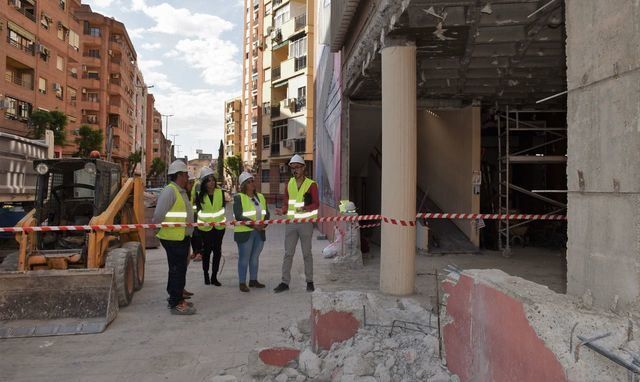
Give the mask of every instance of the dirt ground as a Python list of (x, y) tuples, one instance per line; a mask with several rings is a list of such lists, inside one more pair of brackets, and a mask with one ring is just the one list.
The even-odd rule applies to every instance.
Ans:
[[(169, 380), (206, 381), (222, 372), (240, 375), (240, 368), (246, 364), (248, 352), (254, 348), (278, 344), (282, 330), (296, 320), (309, 316), (310, 294), (306, 292), (302, 260), (299, 249), (294, 261), (293, 279), (290, 292), (276, 295), (271, 291), (279, 282), (283, 251), (284, 226), (271, 226), (261, 259), (259, 280), (267, 284), (267, 288), (246, 294), (239, 292), (237, 285), (237, 251), (231, 230), (225, 236), (223, 250), (226, 261), (221, 277), (222, 287), (204, 286), (200, 263), (192, 263), (188, 272), (187, 289), (195, 293), (193, 300), (199, 312), (193, 316), (172, 316), (166, 306), (166, 263), (164, 249), (148, 250), (146, 282), (143, 289), (135, 295), (131, 305), (121, 310), (115, 320), (104, 333), (96, 335), (69, 336), (0, 340), (0, 381), (119, 381), (126, 380), (147, 381)], [(417, 261), (416, 299), (425, 303), (435, 301), (435, 278), (430, 274), (436, 269), (443, 270), (449, 263), (461, 268), (497, 268), (548, 286), (555, 291), (564, 292), (565, 284), (562, 253), (529, 248), (516, 251), (514, 257), (506, 259), (493, 252), (476, 255), (418, 256)], [(315, 240), (313, 249), (316, 269), (316, 286), (324, 290), (376, 290), (378, 286), (379, 264), (379, 249), (373, 246), (371, 256), (361, 271), (329, 273), (329, 261), (321, 257), (321, 250), (328, 242)]]

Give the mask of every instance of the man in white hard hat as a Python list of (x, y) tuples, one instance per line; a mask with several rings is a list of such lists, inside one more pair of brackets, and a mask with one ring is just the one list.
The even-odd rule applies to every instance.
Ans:
[[(301, 156), (296, 154), (290, 159), (289, 166), (293, 175), (289, 182), (285, 192), (285, 205), (281, 212), (290, 219), (315, 218), (318, 216), (319, 201), (317, 184), (311, 179), (305, 176), (305, 161)], [(300, 240), (304, 262), (307, 291), (311, 292), (315, 290), (313, 278), (312, 237), (314, 228), (313, 223), (298, 223), (285, 225), (285, 252), (282, 269), (282, 281), (273, 291), (279, 293), (289, 290), (289, 286), (291, 279), (291, 269), (298, 240)]]
[[(161, 228), (157, 235), (166, 251), (169, 270), (168, 274), (167, 291), (169, 295), (168, 302), (172, 314), (183, 315), (190, 315), (195, 314), (196, 310), (191, 303), (186, 301), (192, 294), (185, 291), (186, 278), (190, 241), (193, 231), (193, 227), (178, 227), (174, 228)], [(154, 223), (191, 223), (195, 220), (192, 207), (186, 191), (189, 180), (187, 165), (182, 160), (176, 160), (169, 165), (168, 172), (170, 182), (159, 195), (153, 218)]]

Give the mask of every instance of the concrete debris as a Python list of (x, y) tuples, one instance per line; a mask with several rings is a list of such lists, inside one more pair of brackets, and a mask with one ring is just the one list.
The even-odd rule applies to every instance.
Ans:
[(299, 367), (301, 372), (310, 378), (314, 378), (320, 374), (321, 365), (321, 361), (319, 357), (309, 349), (305, 349), (301, 354), (299, 360)]

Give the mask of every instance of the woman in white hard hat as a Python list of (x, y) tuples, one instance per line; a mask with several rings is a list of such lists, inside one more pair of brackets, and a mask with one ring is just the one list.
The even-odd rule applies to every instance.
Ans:
[[(217, 182), (215, 178), (213, 170), (208, 167), (201, 169), (199, 190), (196, 191), (194, 204), (196, 208), (197, 221), (200, 223), (222, 223), (226, 222), (225, 213), (224, 191), (217, 187)], [(225, 225), (218, 226), (207, 226), (197, 227), (202, 245), (201, 256), (202, 254), (202, 267), (204, 274), (204, 284), (209, 285), (222, 286), (217, 278), (222, 252), (222, 243), (225, 232)], [(209, 274), (210, 256), (213, 251), (211, 277)]]
[[(262, 224), (254, 225), (236, 225), (234, 229), (234, 239), (238, 246), (239, 257), (238, 264), (239, 287), (242, 292), (250, 292), (250, 287), (257, 288), (263, 288), (266, 286), (258, 281), (259, 256), (263, 248), (266, 237), (265, 232), (266, 226)], [(261, 193), (256, 192), (253, 175), (245, 171), (240, 175), (239, 180), (241, 192), (234, 197), (234, 203), (233, 208), (234, 216), (237, 221), (252, 221), (267, 220), (270, 216), (265, 198)], [(248, 287), (246, 283), (246, 278), (247, 268), (249, 268), (250, 277)]]

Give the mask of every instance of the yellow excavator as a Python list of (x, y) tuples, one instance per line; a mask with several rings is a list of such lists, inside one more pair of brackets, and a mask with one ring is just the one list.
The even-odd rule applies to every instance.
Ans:
[[(119, 308), (129, 305), (135, 291), (143, 287), (145, 268), (144, 229), (133, 229), (115, 232), (72, 230), (44, 231), (15, 234), (20, 250), (8, 256), (0, 265), (0, 338), (97, 333), (102, 332), (116, 316)], [(94, 158), (37, 159), (33, 164), (37, 176), (35, 208), (18, 223), (16, 227), (127, 224), (144, 223), (144, 191), (141, 179), (137, 177), (122, 179), (120, 165)]]

